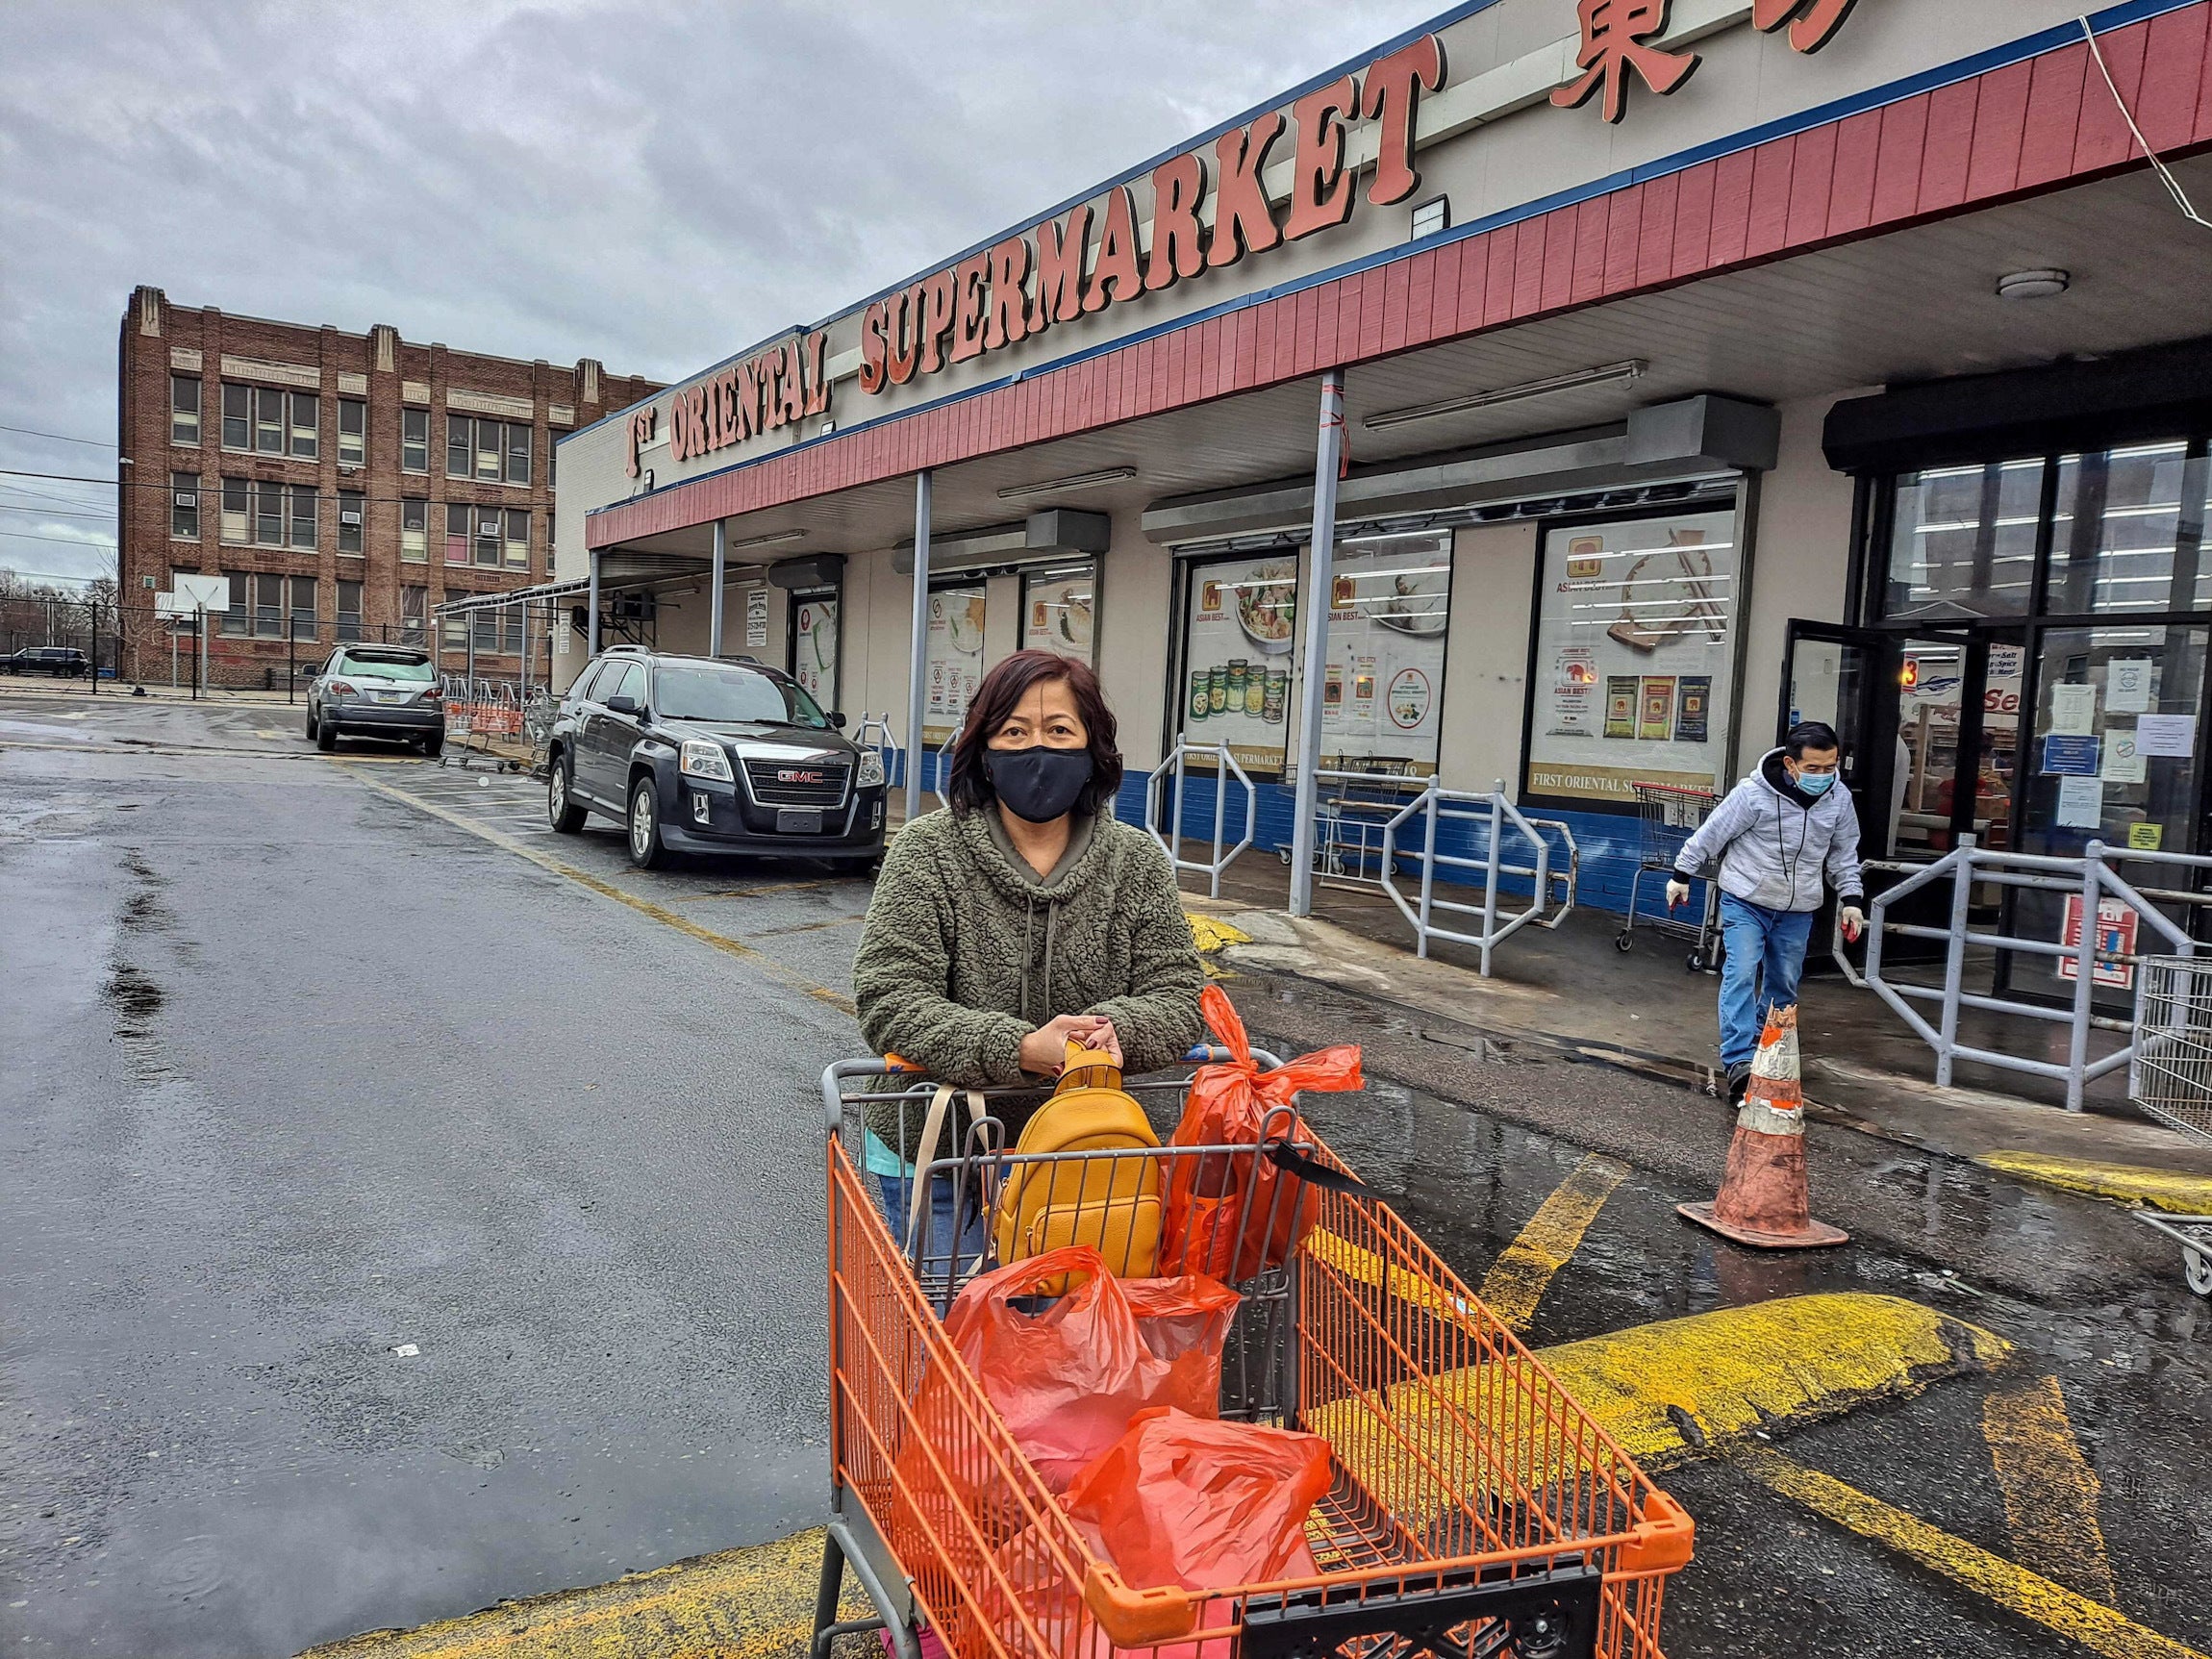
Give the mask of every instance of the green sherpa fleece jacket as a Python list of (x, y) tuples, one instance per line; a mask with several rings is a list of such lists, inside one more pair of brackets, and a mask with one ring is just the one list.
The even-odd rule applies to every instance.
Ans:
[(993, 804), (963, 816), (942, 809), (908, 823), (891, 842), (870, 906), (854, 968), (854, 992), (862, 1033), (876, 1053), (894, 1052), (923, 1068), (931, 1079), (964, 1088), (1019, 1085), (1019, 1042), (1031, 1031), (1063, 1014), (1096, 1013), (1113, 1020), (1130, 1074), (1174, 1066), (1204, 1034), (1197, 1002), (1204, 975), (1168, 859), (1148, 834), (1108, 816), (1077, 820), (1067, 855), (1042, 878), (1010, 845)]

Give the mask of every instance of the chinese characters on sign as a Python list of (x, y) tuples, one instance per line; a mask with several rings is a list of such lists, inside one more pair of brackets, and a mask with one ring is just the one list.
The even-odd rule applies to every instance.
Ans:
[[(1642, 80), (1655, 94), (1666, 95), (1677, 90), (1700, 64), (1699, 53), (1667, 50), (1655, 43), (1669, 33), (1671, 0), (1576, 0), (1581, 43), (1575, 60), (1581, 78), (1551, 92), (1551, 103), (1562, 108), (1577, 108), (1602, 89), (1601, 115), (1609, 123), (1619, 123), (1624, 116), (1631, 75)], [(1790, 46), (1801, 54), (1817, 53), (1831, 40), (1855, 7), (1856, 0), (1753, 0), (1753, 27), (1772, 34), (1787, 26)]]

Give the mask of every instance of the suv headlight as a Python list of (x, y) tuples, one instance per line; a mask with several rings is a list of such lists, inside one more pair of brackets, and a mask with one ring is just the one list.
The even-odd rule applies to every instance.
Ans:
[(883, 757), (878, 750), (867, 749), (860, 753), (855, 787), (864, 788), (884, 785), (886, 778)]
[(680, 770), (684, 775), (732, 782), (734, 778), (727, 753), (719, 744), (706, 740), (691, 739), (684, 742), (681, 748)]

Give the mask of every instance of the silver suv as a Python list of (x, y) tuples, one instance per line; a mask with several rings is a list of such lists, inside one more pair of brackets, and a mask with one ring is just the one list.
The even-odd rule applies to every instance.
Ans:
[(348, 645), (336, 652), (309, 687), (306, 734), (323, 752), (335, 749), (339, 738), (369, 736), (414, 742), (427, 757), (441, 754), (445, 732), (444, 712), (434, 663), (424, 650), (380, 645)]

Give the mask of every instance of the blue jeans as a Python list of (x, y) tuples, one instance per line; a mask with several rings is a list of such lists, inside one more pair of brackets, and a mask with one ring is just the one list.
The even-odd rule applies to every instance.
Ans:
[[(985, 1249), (984, 1221), (971, 1192), (961, 1206), (961, 1237), (954, 1243), (956, 1178), (952, 1169), (940, 1169), (931, 1179), (930, 1205), (918, 1271), (926, 1278), (940, 1279), (966, 1267)], [(893, 1236), (903, 1250), (907, 1244), (913, 1176), (877, 1173), (879, 1199)]]
[(1719, 913), (1725, 952), (1719, 1004), (1722, 1067), (1748, 1066), (1755, 1055), (1769, 1009), (1794, 1006), (1816, 912), (1774, 911), (1723, 892)]

